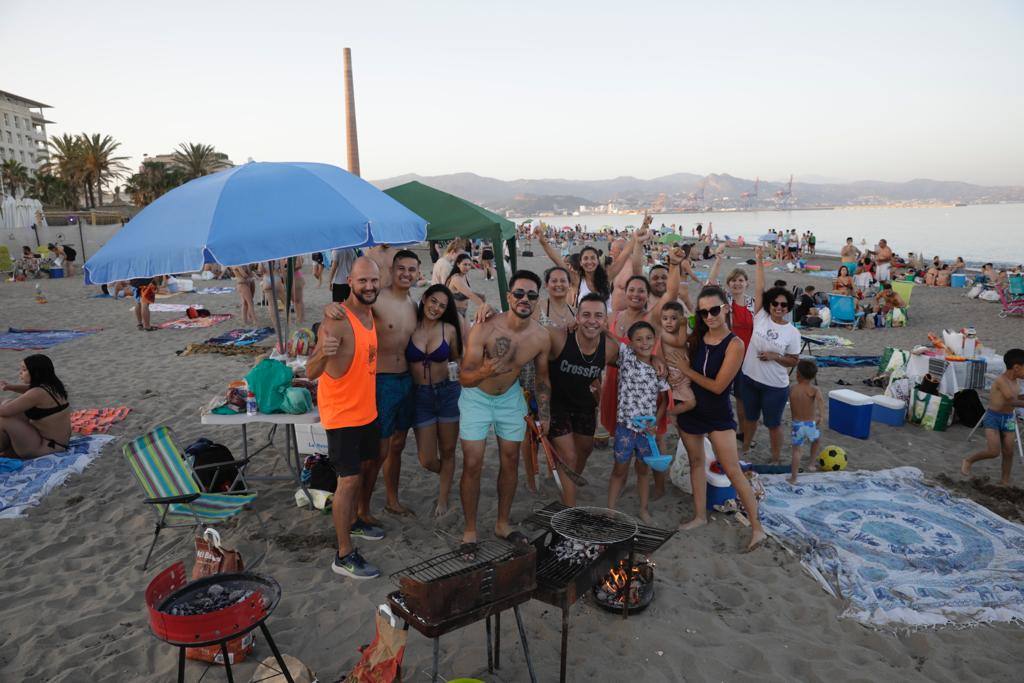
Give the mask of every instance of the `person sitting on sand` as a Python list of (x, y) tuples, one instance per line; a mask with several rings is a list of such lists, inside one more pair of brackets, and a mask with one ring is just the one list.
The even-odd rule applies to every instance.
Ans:
[(56, 375), (51, 359), (42, 353), (25, 357), (19, 368), (19, 384), (0, 381), (0, 391), (9, 391), (20, 395), (0, 404), (0, 456), (30, 459), (67, 450), (72, 431), (67, 391), (64, 385)]
[(855, 292), (855, 283), (845, 263), (839, 267), (837, 278), (834, 283), (834, 290), (836, 293), (848, 296), (854, 296)]
[(949, 287), (952, 273), (948, 264), (944, 264), (937, 273), (936, 280), (936, 286), (941, 287)]
[(791, 432), (792, 443), (791, 458), (791, 475), (788, 480), (791, 484), (796, 484), (801, 457), (801, 446), (808, 444), (810, 452), (810, 470), (814, 469), (820, 443), (820, 435), (819, 425), (823, 421), (825, 413), (824, 400), (820, 391), (813, 383), (818, 371), (817, 365), (813, 360), (801, 359), (796, 366), (796, 385), (791, 389), (789, 397), (792, 421)]
[(1024, 394), (1020, 393), (1019, 380), (1024, 379), (1024, 349), (1015, 348), (1006, 352), (1003, 358), (1006, 370), (998, 376), (991, 388), (989, 406), (982, 420), (987, 443), (985, 449), (962, 460), (961, 472), (965, 477), (970, 475), (972, 465), (979, 460), (992, 459), (1002, 454), (1002, 462), (1000, 484), (1009, 487), (1015, 446), (1016, 418), (1016, 409), (1024, 406)]
[(895, 308), (904, 308), (905, 304), (900, 296), (892, 287), (891, 283), (885, 282), (875, 297), (877, 306), (878, 312), (885, 316), (889, 315)]

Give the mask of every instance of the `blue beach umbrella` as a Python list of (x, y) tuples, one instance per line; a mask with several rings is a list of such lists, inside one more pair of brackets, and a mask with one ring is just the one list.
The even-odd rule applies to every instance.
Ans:
[(85, 263), (86, 285), (200, 270), (207, 263), (236, 266), (340, 248), (359, 247), (385, 243), (398, 245), (416, 243), (425, 240), (426, 221), (361, 178), (328, 164), (254, 162), (196, 179), (161, 196), (131, 220)]

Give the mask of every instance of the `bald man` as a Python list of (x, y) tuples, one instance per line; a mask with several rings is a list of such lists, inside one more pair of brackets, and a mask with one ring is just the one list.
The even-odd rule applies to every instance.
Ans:
[(376, 401), (377, 335), (372, 309), (380, 290), (379, 267), (371, 260), (361, 256), (353, 264), (348, 277), (350, 294), (341, 305), (343, 316), (337, 320), (326, 313), (318, 332), (317, 347), (307, 363), (307, 378), (319, 379), (317, 394), (321, 423), (327, 434), (328, 456), (338, 478), (331, 508), (338, 548), (331, 570), (340, 575), (356, 579), (377, 578), (381, 573), (378, 567), (364, 559), (352, 542), (352, 536), (371, 541), (381, 540), (384, 535), (381, 529), (359, 522), (356, 518), (356, 506), (364, 486), (366, 472), (376, 464), (379, 445), (379, 433)]

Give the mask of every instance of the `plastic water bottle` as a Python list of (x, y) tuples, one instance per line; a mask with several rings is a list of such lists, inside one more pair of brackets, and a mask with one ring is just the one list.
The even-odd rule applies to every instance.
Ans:
[(256, 398), (254, 393), (250, 390), (246, 393), (246, 412), (248, 416), (254, 416), (258, 414), (258, 408)]

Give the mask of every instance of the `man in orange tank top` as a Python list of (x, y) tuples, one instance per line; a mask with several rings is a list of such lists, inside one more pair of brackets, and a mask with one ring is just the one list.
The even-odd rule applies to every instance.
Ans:
[[(372, 260), (361, 256), (353, 264), (349, 277), (350, 295), (343, 303), (345, 316), (337, 320), (326, 314), (319, 330), (317, 347), (307, 364), (307, 377), (318, 379), (318, 405), (322, 424), (327, 434), (329, 459), (337, 474), (337, 485), (332, 505), (332, 515), (337, 537), (338, 551), (331, 568), (335, 573), (355, 579), (377, 578), (380, 574), (380, 569), (363, 558), (352, 543), (353, 526), (356, 522), (356, 505), (363, 487), (363, 473), (376, 462), (379, 444), (376, 398), (377, 337), (372, 310), (380, 289), (379, 269)], [(356, 529), (360, 538), (376, 540), (383, 538), (383, 531), (373, 528)]]

